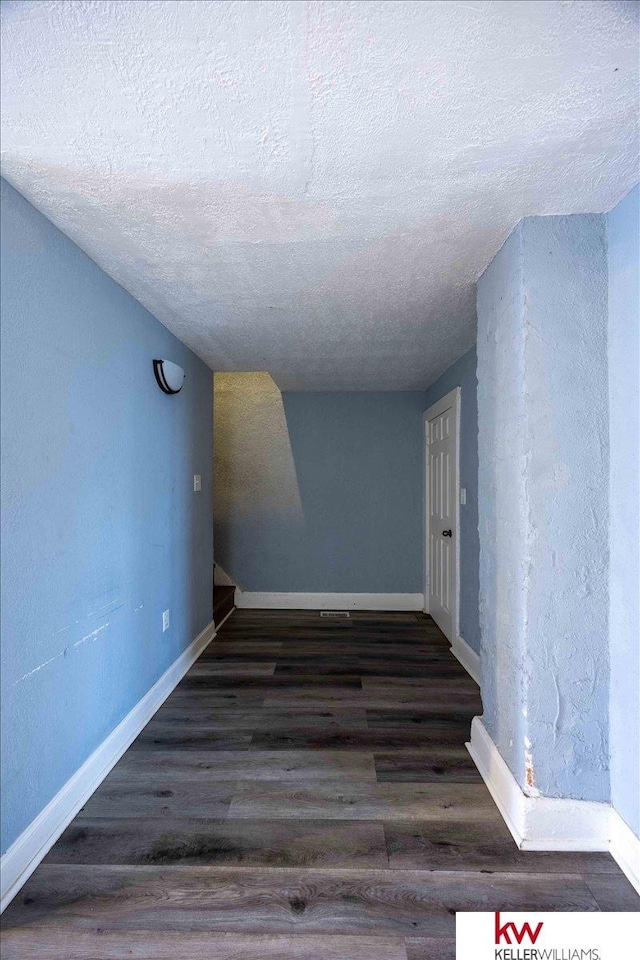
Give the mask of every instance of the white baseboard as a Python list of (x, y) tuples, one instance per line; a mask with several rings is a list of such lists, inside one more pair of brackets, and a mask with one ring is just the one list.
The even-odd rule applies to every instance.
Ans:
[(272, 609), (351, 610), (408, 611), (422, 611), (424, 600), (422, 593), (357, 593), (247, 592), (237, 590), (235, 602), (238, 608)]
[(472, 722), (470, 742), (467, 747), (518, 847), (524, 850), (587, 851), (602, 851), (609, 849), (609, 818), (611, 809), (609, 804), (580, 800), (526, 795), (521, 788), (489, 735), (480, 718), (476, 716)]
[(640, 839), (631, 829), (617, 812), (612, 809), (610, 824), (610, 850), (611, 854), (636, 890), (640, 895)]
[(455, 635), (451, 645), (451, 651), (475, 682), (480, 686), (480, 657), (461, 636)]
[(1, 858), (0, 913), (8, 905), (80, 809), (86, 802), (216, 634), (213, 620), (180, 655), (113, 731), (91, 755), (16, 840)]
[(479, 717), (472, 720), (471, 740), (467, 747), (477, 767), (518, 847), (524, 850), (571, 851), (608, 851), (640, 895), (640, 840), (610, 804), (578, 800), (527, 796), (521, 789)]

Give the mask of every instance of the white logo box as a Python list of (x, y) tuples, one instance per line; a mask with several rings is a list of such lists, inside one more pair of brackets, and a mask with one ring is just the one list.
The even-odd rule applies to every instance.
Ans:
[(492, 912), (456, 913), (456, 960), (629, 960), (640, 955), (640, 913), (610, 913), (516, 912), (502, 911), (498, 914)]

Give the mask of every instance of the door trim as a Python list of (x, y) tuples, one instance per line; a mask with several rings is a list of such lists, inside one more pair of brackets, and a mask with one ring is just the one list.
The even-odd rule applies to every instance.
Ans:
[(448, 639), (451, 644), (459, 634), (460, 557), (460, 507), (459, 468), (461, 388), (457, 386), (426, 410), (423, 414), (423, 435), (424, 501), (424, 612), (429, 613), (430, 580), (429, 557), (430, 514), (429, 505), (429, 474), (428, 463), (429, 449), (428, 422), (449, 408), (453, 408), (455, 433), (454, 446), (455, 526), (455, 542), (456, 546), (454, 604), (452, 619), (452, 631), (454, 636)]

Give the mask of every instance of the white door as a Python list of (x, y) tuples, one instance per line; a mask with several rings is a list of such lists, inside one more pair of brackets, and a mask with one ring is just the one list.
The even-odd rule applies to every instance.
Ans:
[(425, 422), (426, 433), (427, 501), (427, 549), (428, 611), (448, 639), (452, 642), (457, 625), (457, 526), (458, 516), (457, 445), (458, 393), (457, 389), (427, 411)]

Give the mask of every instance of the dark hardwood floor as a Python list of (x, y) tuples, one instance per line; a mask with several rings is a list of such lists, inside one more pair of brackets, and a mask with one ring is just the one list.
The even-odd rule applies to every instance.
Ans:
[(456, 910), (636, 910), (640, 901), (612, 859), (606, 854), (525, 853), (518, 851), (465, 748), (472, 716), (482, 711), (477, 687), (450, 653), (445, 639), (431, 619), (420, 614), (354, 613), (349, 621), (321, 619), (316, 612), (235, 611), (212, 643), (52, 849), (4, 915), (3, 960), (141, 960), (446, 960), (453, 957)]

